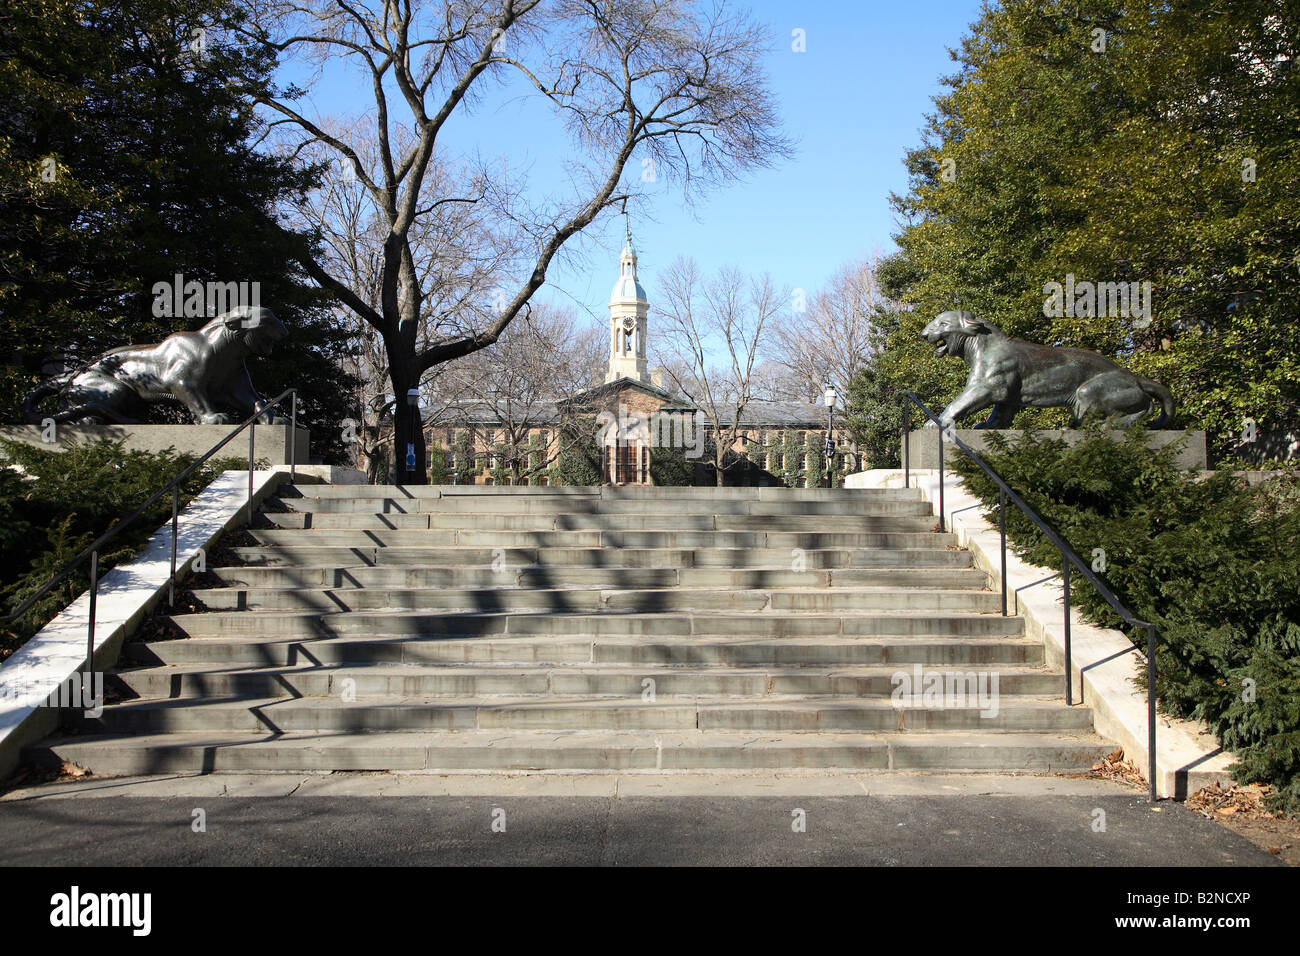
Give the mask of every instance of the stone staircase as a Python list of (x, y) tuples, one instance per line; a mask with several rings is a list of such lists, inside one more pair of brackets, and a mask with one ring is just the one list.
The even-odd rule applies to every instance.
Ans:
[[(65, 759), (101, 774), (227, 771), (443, 770), (448, 771), (744, 771), (847, 770), (1041, 772), (1088, 768), (1110, 747), (1094, 733), (1089, 709), (1063, 706), (1061, 675), (1044, 667), (1042, 646), (1025, 636), (1021, 618), (1000, 616), (1000, 598), (952, 535), (936, 533), (930, 508), (915, 491), (818, 489), (420, 487), (285, 485), (248, 533), (255, 544), (229, 548), (192, 592), (204, 611), (167, 617), (179, 638), (129, 644), (110, 683), (124, 699), (32, 749), (32, 757)], [(934, 678), (968, 693), (934, 697)], [(913, 681), (895, 694), (900, 674)], [(976, 700), (977, 686), (996, 694)]]

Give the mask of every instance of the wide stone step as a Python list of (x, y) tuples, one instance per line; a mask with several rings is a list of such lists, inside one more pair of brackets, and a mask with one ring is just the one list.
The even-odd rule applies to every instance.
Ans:
[(686, 488), (355, 487), (286, 485), (248, 533), (257, 544), (215, 548), (189, 594), (203, 611), (155, 618), (174, 639), (127, 643), (103, 714), (28, 749), (30, 758), (78, 763), (98, 774), (200, 772), (458, 771), (719, 772), (834, 770), (1049, 772), (1087, 770), (1114, 746), (1094, 735), (1091, 710), (1062, 704), (1063, 675), (1046, 668), (1043, 644), (1026, 636), (1022, 618), (1001, 616), (1001, 599), (952, 534), (937, 534), (929, 505), (916, 490)]
[(609, 515), (924, 515), (931, 506), (919, 499), (836, 499), (832, 501), (749, 501), (745, 499), (709, 499), (675, 498), (631, 501), (603, 498), (581, 498), (467, 496), (447, 498), (425, 498), (389, 497), (362, 492), (349, 497), (279, 497), (271, 499), (270, 510), (329, 512), (348, 515), (352, 512), (377, 512), (381, 514), (437, 514), (462, 516), (499, 514), (528, 515), (574, 514)]
[(682, 588), (909, 588), (979, 590), (988, 585), (988, 574), (976, 568), (941, 568), (812, 570), (800, 571), (764, 569), (616, 568), (512, 567), (508, 563), (499, 571), (489, 567), (442, 566), (398, 567), (384, 565), (260, 567), (242, 566), (210, 568), (210, 575), (226, 586), (254, 588), (402, 588), (511, 586), (524, 587)]
[(881, 532), (930, 532), (936, 522), (930, 515), (882, 516), (861, 514), (826, 516), (683, 514), (518, 514), (504, 513), (464, 514), (290, 511), (264, 513), (257, 519), (257, 525), (292, 530), (440, 530), (523, 531), (590, 530), (696, 531)]
[(195, 598), (208, 610), (316, 610), (324, 612), (379, 610), (546, 610), (561, 613), (609, 611), (726, 610), (813, 612), (922, 610), (926, 611), (989, 612), (1000, 610), (1000, 595), (989, 591), (942, 589), (790, 589), (786, 590), (690, 589), (628, 589), (509, 587), (481, 588), (333, 588), (327, 589), (211, 588), (194, 591)]
[(931, 514), (929, 503), (918, 500), (841, 500), (776, 502), (772, 501), (671, 499), (667, 500), (611, 500), (592, 498), (511, 497), (475, 496), (433, 498), (384, 497), (362, 492), (354, 496), (321, 498), (307, 497), (274, 499), (268, 509), (274, 511), (284, 508), (295, 512), (408, 514), (433, 513), (460, 517), (468, 521), (471, 516), (497, 514), (528, 515), (620, 515), (843, 516), (915, 516)]
[[(376, 547), (374, 543), (352, 547), (309, 545), (302, 543), (274, 546), (241, 546), (228, 549), (233, 558), (254, 567), (290, 567), (328, 565), (361, 565), (426, 566), (432, 564), (455, 564), (463, 567), (496, 566), (503, 569), (549, 567), (628, 569), (650, 568), (663, 569), (768, 569), (795, 570), (889, 568), (970, 568), (971, 554), (950, 541), (930, 547), (892, 548), (787, 549), (783, 548), (632, 548), (606, 549), (598, 547)], [(929, 539), (948, 539), (952, 536), (929, 535)]]
[(814, 668), (868, 666), (1041, 664), (1044, 659), (1042, 643), (1023, 638), (992, 637), (956, 638), (792, 638), (784, 639), (706, 638), (657, 640), (640, 638), (565, 638), (396, 639), (379, 637), (309, 640), (275, 640), (221, 637), (125, 644), (126, 659), (142, 664), (182, 665), (193, 664), (276, 667), (297, 665), (450, 664), (539, 665), (586, 664), (637, 666), (807, 667)]
[(329, 485), (304, 484), (282, 486), (279, 493), (283, 496), (302, 496), (346, 498), (369, 495), (397, 498), (450, 498), (471, 497), (505, 499), (509, 498), (594, 499), (647, 501), (691, 499), (704, 501), (735, 500), (793, 502), (804, 501), (821, 501), (922, 500), (919, 489), (784, 488), (780, 487), (644, 486), (598, 487), (568, 486), (436, 485)]
[(55, 737), (29, 750), (29, 757), (70, 761), (102, 775), (196, 772), (443, 770), (579, 770), (595, 772), (677, 770), (731, 771), (788, 769), (1035, 772), (1086, 771), (1113, 747), (1094, 735), (942, 734), (805, 734), (775, 735), (720, 733), (585, 733), (567, 734), (489, 731), (428, 736), (405, 733), (333, 734), (223, 734)]
[(252, 529), (248, 533), (260, 543), (279, 546), (386, 547), (433, 547), (457, 545), (471, 547), (513, 547), (660, 548), (671, 549), (718, 548), (811, 549), (944, 547), (957, 544), (956, 535), (924, 532), (710, 532), (561, 530), (557, 531), (425, 530), (344, 530)]
[(425, 637), (495, 635), (587, 635), (594, 637), (632, 635), (670, 637), (726, 636), (749, 637), (912, 636), (1016, 636), (1023, 632), (1022, 618), (992, 614), (899, 612), (823, 614), (772, 611), (760, 613), (699, 612), (695, 613), (637, 613), (610, 611), (605, 613), (503, 612), (342, 611), (327, 613), (284, 611), (219, 611), (161, 617), (189, 637), (319, 638), (370, 635)]
[(85, 732), (126, 733), (277, 733), (521, 731), (550, 730), (560, 732), (619, 730), (812, 733), (887, 732), (1077, 733), (1090, 731), (1092, 716), (1086, 708), (1068, 708), (1055, 701), (1001, 699), (1000, 694), (986, 693), (978, 698), (962, 696), (939, 706), (918, 699), (742, 701), (553, 698), (546, 700), (507, 698), (416, 699), (397, 697), (348, 701), (341, 698), (143, 700), (108, 706), (99, 718), (82, 718), (79, 728)]
[[(216, 668), (206, 664), (138, 668), (114, 673), (111, 680), (141, 698), (247, 697), (252, 698), (349, 696), (359, 700), (375, 697), (451, 697), (528, 696), (640, 697), (650, 686), (657, 697), (730, 697), (757, 698), (769, 696), (872, 697), (890, 698), (905, 677), (920, 685), (911, 669), (866, 667), (825, 670), (799, 667), (734, 669), (709, 667), (680, 668), (647, 666), (636, 668), (584, 665), (521, 667), (430, 664), (426, 665), (252, 667)], [(992, 667), (981, 665), (938, 674), (942, 680), (995, 682), (1001, 696), (1051, 697), (1060, 693), (1064, 676), (1035, 665), (1004, 664)]]

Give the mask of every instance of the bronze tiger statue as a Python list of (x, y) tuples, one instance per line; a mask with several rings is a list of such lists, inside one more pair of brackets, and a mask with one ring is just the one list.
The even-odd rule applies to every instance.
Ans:
[[(22, 406), (29, 422), (38, 424), (46, 417), (61, 423), (108, 424), (134, 424), (142, 422), (148, 403), (173, 399), (183, 404), (200, 424), (233, 424), (263, 410), (263, 402), (251, 382), (244, 360), (249, 356), (269, 356), (274, 344), (287, 336), (285, 327), (269, 308), (239, 307), (212, 319), (196, 332), (176, 332), (157, 344), (122, 347), (108, 351), (84, 368), (47, 380), (27, 395)], [(57, 395), (56, 410), (47, 416), (41, 413), (36, 404), (48, 395)], [(287, 424), (287, 419), (265, 413), (260, 420), (266, 424)]]
[(990, 323), (964, 311), (947, 311), (934, 318), (920, 334), (935, 346), (935, 355), (961, 357), (971, 367), (965, 388), (939, 415), (943, 427), (953, 427), (963, 417), (991, 407), (989, 417), (975, 428), (1009, 428), (1016, 412), (1023, 407), (1068, 407), (1071, 412), (1071, 428), (1078, 425), (1087, 417), (1115, 418), (1116, 427), (1125, 428), (1150, 416), (1158, 406), (1161, 414), (1148, 424), (1150, 428), (1173, 428), (1174, 401), (1170, 392), (1159, 383), (1140, 377), (1098, 353), (1080, 349), (1048, 347), (1010, 338)]

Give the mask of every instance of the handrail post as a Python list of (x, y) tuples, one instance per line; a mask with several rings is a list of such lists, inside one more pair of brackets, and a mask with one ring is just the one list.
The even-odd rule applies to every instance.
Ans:
[(910, 488), (910, 411), (906, 396), (902, 400), (902, 409), (903, 427), (902, 431), (903, 441), (902, 453), (905, 478), (905, 488)]
[(291, 450), (290, 453), (290, 484), (296, 483), (296, 435), (297, 401), (296, 390), (293, 390), (290, 397), (291, 411), (291, 419), (289, 441)]
[(946, 529), (945, 527), (944, 482), (944, 458), (943, 435), (943, 426), (939, 425), (938, 429), (939, 441), (939, 456), (938, 467), (939, 489), (939, 529), (940, 533), (944, 533)]
[(87, 644), (88, 651), (87, 656), (86, 673), (88, 677), (93, 673), (93, 659), (97, 602), (98, 575), (98, 551), (92, 551), (90, 562), (90, 578)]
[(175, 608), (175, 595), (178, 525), (179, 486), (173, 484), (172, 493), (171, 547), (170, 560), (169, 591), (169, 608)]
[(1006, 552), (1006, 495), (1004, 490), (999, 487), (1000, 500), (999, 515), (1001, 558), (1001, 611), (1004, 618), (1008, 613), (1008, 576)]
[(1071, 620), (1070, 589), (1071, 573), (1071, 564), (1068, 556), (1062, 551), (1064, 591), (1064, 650), (1065, 672), (1065, 704), (1072, 707)]
[(247, 511), (247, 523), (251, 529), (253, 521), (253, 500), (254, 478), (254, 444), (255, 422), (249, 426), (248, 488)]
[(1156, 712), (1156, 629), (1154, 624), (1147, 624), (1147, 665), (1148, 729), (1148, 764), (1149, 796), (1152, 803), (1158, 801), (1157, 784), (1157, 748), (1156, 737), (1157, 733)]

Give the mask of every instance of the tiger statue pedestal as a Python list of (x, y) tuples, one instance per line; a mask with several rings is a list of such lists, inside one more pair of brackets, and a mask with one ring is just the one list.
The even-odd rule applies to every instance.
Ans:
[[(1205, 431), (1151, 430), (1146, 434), (1148, 447), (1159, 448), (1186, 437), (1187, 442), (1175, 459), (1181, 468), (1206, 470), (1207, 466), (1206, 435)], [(1013, 444), (1024, 432), (1018, 429), (972, 429), (947, 429), (943, 435), (944, 457), (945, 467), (963, 454), (949, 438), (954, 435), (979, 455), (983, 455), (990, 433), (1000, 434)], [(911, 469), (934, 469), (938, 467), (938, 455), (940, 432), (937, 428), (912, 428), (908, 438), (908, 462)], [(1089, 433), (1082, 430), (1044, 430), (1035, 433), (1045, 438), (1062, 438), (1071, 446)], [(1112, 430), (1105, 433), (1117, 442), (1123, 439), (1125, 432), (1121, 430)]]

